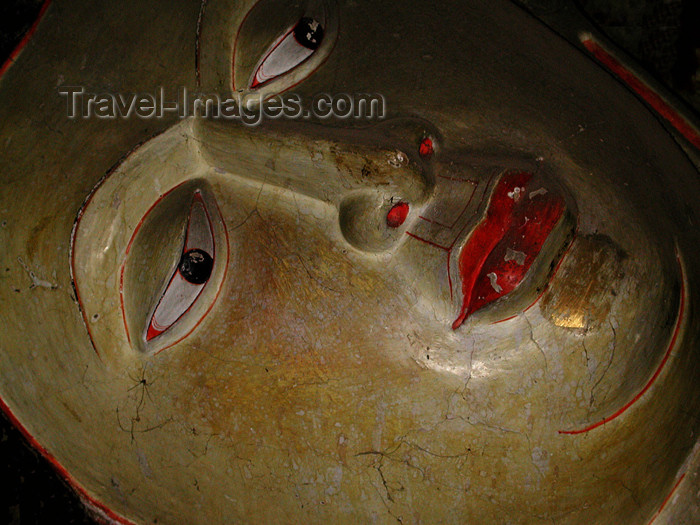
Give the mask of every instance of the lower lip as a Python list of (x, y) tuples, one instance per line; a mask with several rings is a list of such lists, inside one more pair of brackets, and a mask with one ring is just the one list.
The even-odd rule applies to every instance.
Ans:
[(511, 292), (521, 283), (548, 237), (561, 218), (565, 208), (564, 200), (558, 193), (539, 184), (533, 183), (533, 174), (526, 172), (512, 171), (504, 174), (494, 190), (484, 219), (478, 224), (459, 254), (459, 270), (462, 283), (463, 304), (459, 315), (452, 325), (453, 330), (459, 328), (469, 315)]

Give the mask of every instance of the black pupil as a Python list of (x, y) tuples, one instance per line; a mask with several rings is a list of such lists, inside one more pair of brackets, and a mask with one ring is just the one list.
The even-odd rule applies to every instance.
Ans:
[(211, 274), (213, 266), (213, 258), (206, 252), (199, 249), (193, 249), (183, 253), (178, 266), (179, 271), (184, 279), (193, 284), (203, 284), (208, 280)]
[(324, 34), (323, 29), (320, 23), (314, 19), (306, 17), (303, 17), (294, 28), (294, 36), (298, 43), (307, 48), (315, 51), (321, 43)]

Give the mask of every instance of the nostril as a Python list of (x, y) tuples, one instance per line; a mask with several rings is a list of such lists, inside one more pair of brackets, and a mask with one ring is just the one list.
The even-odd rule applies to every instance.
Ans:
[(429, 137), (425, 137), (421, 142), (419, 148), (419, 154), (422, 158), (426, 160), (431, 158), (434, 152), (434, 145), (433, 140)]
[(402, 225), (407, 217), (409, 211), (409, 207), (408, 203), (400, 202), (392, 207), (387, 214), (386, 221), (388, 226), (392, 228), (397, 228)]
[(409, 204), (404, 200), (397, 197), (390, 197), (377, 190), (366, 190), (349, 194), (340, 204), (338, 217), (340, 229), (346, 241), (355, 248), (367, 252), (384, 252), (397, 246), (405, 231), (409, 210)]

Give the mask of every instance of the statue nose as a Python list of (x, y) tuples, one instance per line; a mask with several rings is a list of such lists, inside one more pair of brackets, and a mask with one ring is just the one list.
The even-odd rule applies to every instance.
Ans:
[(338, 203), (349, 192), (371, 188), (382, 188), (399, 194), (404, 198), (413, 200), (426, 198), (429, 184), (422, 165), (404, 141), (396, 138), (401, 132), (383, 133), (381, 129), (342, 129), (297, 122), (265, 122), (257, 126), (246, 127), (238, 124), (209, 119), (197, 119), (195, 133), (200, 141), (202, 153), (210, 165), (223, 169), (240, 177), (274, 185), (330, 203)]
[(302, 194), (337, 208), (340, 231), (350, 245), (365, 252), (382, 252), (395, 248), (411, 222), (417, 219), (417, 213), (430, 197), (434, 183), (425, 161), (420, 155), (416, 130), (426, 125), (406, 120), (381, 123), (360, 129), (343, 129), (296, 122), (267, 122), (255, 127), (245, 127), (238, 124), (201, 118), (195, 125), (195, 133), (201, 145), (200, 150), (206, 162), (217, 169), (236, 177), (278, 187), (294, 194)]

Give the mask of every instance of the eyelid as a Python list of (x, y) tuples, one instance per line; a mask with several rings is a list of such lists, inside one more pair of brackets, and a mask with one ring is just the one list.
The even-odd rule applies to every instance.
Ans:
[(303, 63), (317, 51), (323, 41), (324, 33), (323, 25), (315, 19), (308, 17), (302, 17), (297, 23), (292, 26), (276, 40), (264, 55), (256, 67), (249, 84), (250, 89), (254, 89), (291, 71)]
[(298, 3), (286, 2), (282, 0), (258, 0), (242, 19), (235, 34), (232, 51), (230, 76), (232, 92), (244, 92), (249, 90), (256, 95), (250, 99), (260, 100), (283, 93), (312, 75), (330, 56), (338, 39), (338, 9), (336, 0), (304, 0)]
[[(144, 335), (145, 341), (149, 342), (165, 332), (179, 321), (190, 309), (194, 305), (209, 281), (213, 266), (216, 262), (216, 250), (213, 226), (209, 212), (199, 190), (196, 190), (190, 208), (187, 229), (180, 262), (168, 283), (151, 316)], [(187, 254), (202, 252), (210, 257), (212, 263), (204, 282), (195, 282), (182, 272), (182, 262)]]

